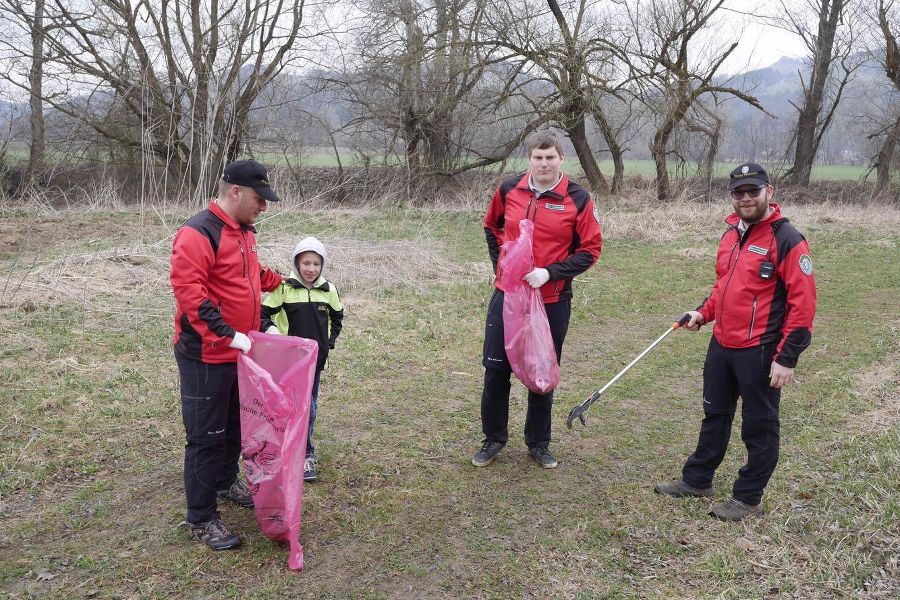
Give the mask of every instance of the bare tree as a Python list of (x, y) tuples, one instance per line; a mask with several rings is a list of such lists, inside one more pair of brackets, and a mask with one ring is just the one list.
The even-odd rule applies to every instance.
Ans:
[(29, 158), (25, 174), (26, 180), (31, 181), (43, 171), (45, 162), (46, 148), (46, 128), (43, 103), (45, 50), (44, 38), (47, 32), (47, 27), (44, 22), (45, 0), (0, 0), (0, 8), (9, 27), (8, 34), (0, 39), (0, 45), (3, 49), (4, 58), (10, 68), (0, 73), (0, 77), (18, 86), (27, 85), (30, 112), (29, 117), (30, 130), (29, 151)]
[(688, 132), (701, 134), (706, 138), (707, 143), (698, 164), (698, 172), (705, 182), (707, 197), (712, 198), (712, 181), (714, 174), (714, 167), (715, 159), (718, 153), (721, 139), (723, 120), (721, 116), (717, 114), (713, 108), (707, 106), (702, 102), (696, 102), (692, 108), (692, 114), (687, 119), (685, 128)]
[[(628, 76), (619, 69), (619, 60), (609, 27), (595, 1), (577, 0), (561, 3), (556, 0), (541, 2), (524, 0), (514, 3), (496, 3), (490, 13), (492, 29), (491, 41), (514, 54), (518, 65), (507, 87), (516, 89), (530, 98), (532, 120), (544, 121), (561, 129), (568, 137), (592, 190), (603, 193), (618, 192), (623, 175), (622, 148), (616, 137), (618, 130), (603, 104), (603, 99), (616, 94), (628, 84)], [(612, 185), (601, 170), (591, 146), (588, 124), (592, 116), (616, 164)]]
[[(792, 103), (798, 112), (793, 142), (794, 154), (793, 163), (787, 174), (787, 182), (808, 186), (812, 167), (824, 134), (832, 122), (844, 90), (861, 63), (853, 54), (855, 47), (853, 27), (857, 18), (852, 0), (805, 0), (805, 3), (795, 4), (781, 3), (783, 12), (773, 20), (779, 26), (798, 35), (803, 41), (810, 53), (810, 69), (806, 77), (801, 72), (802, 97), (799, 105)], [(833, 77), (832, 92), (828, 99), (828, 83)]]
[[(61, 112), (79, 119), (108, 139), (139, 151), (146, 150), (167, 166), (169, 174), (202, 197), (217, 178), (223, 163), (241, 152), (249, 110), (261, 89), (295, 57), (303, 16), (304, 0), (281, 0), (277, 2), (228, 0), (210, 4), (184, 0), (108, 0), (82, 1), (50, 0), (41, 11), (20, 15), (30, 31), (44, 31), (43, 52), (32, 52), (44, 66), (52, 65), (57, 78), (65, 76), (65, 88), (54, 93), (38, 90), (41, 100)], [(28, 81), (19, 85), (35, 90)]]
[(495, 57), (479, 42), (485, 0), (391, 0), (383, 1), (368, 0), (356, 6), (365, 21), (359, 29), (347, 70), (332, 75), (332, 82), (346, 93), (356, 115), (347, 125), (359, 134), (375, 137), (390, 150), (397, 144), (404, 163), (412, 173), (451, 174), (470, 167), (470, 154), (478, 149), (476, 125), (481, 123), (491, 104), (482, 93), (494, 65), (503, 61), (502, 57)]
[[(895, 0), (879, 0), (877, 11), (877, 17), (878, 27), (884, 40), (884, 58), (882, 62), (886, 76), (900, 92), (900, 48), (898, 48), (897, 36), (900, 31), (898, 24), (899, 12), (895, 5)], [(885, 136), (877, 156), (876, 177), (876, 189), (879, 194), (887, 191), (890, 185), (891, 168), (894, 161), (894, 153), (900, 141), (900, 108), (893, 123), (886, 126), (883, 130)]]
[(45, 157), (45, 122), (43, 108), (43, 73), (44, 51), (44, 38), (46, 34), (44, 23), (44, 0), (35, 0), (33, 13), (31, 67), (28, 80), (29, 84), (30, 127), (31, 137), (27, 175), (29, 179), (33, 179), (43, 168)]
[(701, 33), (707, 31), (717, 13), (722, 7), (724, 0), (646, 0), (627, 4), (627, 16), (632, 35), (626, 48), (631, 67), (638, 75), (640, 97), (656, 116), (656, 129), (650, 144), (650, 151), (655, 163), (657, 195), (661, 201), (672, 197), (667, 158), (671, 150), (670, 141), (677, 128), (682, 126), (692, 107), (705, 96), (732, 96), (750, 104), (760, 110), (764, 110), (756, 98), (742, 91), (719, 82), (716, 77), (722, 65), (738, 45), (736, 41), (727, 46), (719, 47), (702, 40)]

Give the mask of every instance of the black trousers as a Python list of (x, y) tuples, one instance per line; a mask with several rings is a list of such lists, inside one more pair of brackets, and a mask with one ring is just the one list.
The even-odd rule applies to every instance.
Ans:
[(175, 351), (180, 376), (182, 413), (186, 436), (184, 467), (184, 481), (187, 504), (187, 522), (198, 523), (219, 517), (216, 490), (227, 490), (237, 478), (241, 439), (239, 400), (236, 363), (210, 364), (186, 358)]
[[(509, 400), (512, 371), (505, 352), (502, 310), (504, 293), (495, 289), (488, 306), (483, 355), (483, 364), (485, 371), (481, 405), (482, 428), (486, 441), (508, 442), (508, 429)], [(551, 411), (554, 393), (540, 394), (529, 391), (527, 411), (524, 432), (525, 442), (528, 447), (548, 446), (551, 440)], [(568, 330), (572, 301), (567, 300), (545, 305), (557, 359), (561, 359), (562, 346)]]
[(742, 397), (742, 415), (741, 436), (748, 454), (747, 462), (740, 470), (733, 487), (733, 497), (747, 504), (758, 504), (778, 461), (780, 438), (779, 403), (781, 390), (769, 386), (769, 373), (775, 349), (774, 344), (744, 349), (726, 349), (712, 337), (704, 366), (704, 386), (703, 391), (705, 416), (702, 422), (696, 451), (687, 459), (682, 472), (682, 479), (691, 486), (703, 488), (711, 486), (715, 469), (722, 463), (729, 442), (738, 396)]

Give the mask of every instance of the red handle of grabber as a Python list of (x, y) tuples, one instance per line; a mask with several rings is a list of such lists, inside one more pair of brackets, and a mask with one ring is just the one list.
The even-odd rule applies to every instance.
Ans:
[(677, 329), (687, 324), (690, 320), (690, 313), (684, 313), (672, 326), (673, 329)]

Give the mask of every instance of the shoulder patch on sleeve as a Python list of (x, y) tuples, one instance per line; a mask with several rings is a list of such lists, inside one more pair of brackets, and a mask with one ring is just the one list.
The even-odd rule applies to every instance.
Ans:
[(595, 220), (599, 225), (601, 222), (601, 217), (599, 209), (595, 202), (593, 210), (593, 215)]
[(810, 276), (813, 271), (813, 264), (810, 256), (806, 254), (802, 254), (799, 259), (799, 266), (801, 271), (805, 275)]

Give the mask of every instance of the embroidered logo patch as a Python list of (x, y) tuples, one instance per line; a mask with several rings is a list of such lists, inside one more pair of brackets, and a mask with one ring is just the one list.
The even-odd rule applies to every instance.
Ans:
[(753, 245), (749, 245), (749, 251), (760, 255), (766, 255), (768, 251), (764, 248)]
[(600, 217), (600, 213), (599, 208), (595, 205), (593, 209), (593, 215), (595, 219), (598, 224), (601, 222)]
[(252, 244), (250, 247), (251, 252), (256, 253), (257, 253), (257, 246), (256, 244)]
[(745, 165), (741, 168), (741, 170), (742, 174), (747, 175), (749, 171), (749, 166)]
[(804, 274), (808, 276), (812, 274), (813, 270), (813, 266), (811, 258), (809, 255), (803, 254), (799, 260), (799, 265), (800, 269)]
[(556, 204), (546, 203), (545, 208), (556, 211), (564, 211), (564, 207), (565, 206)]

